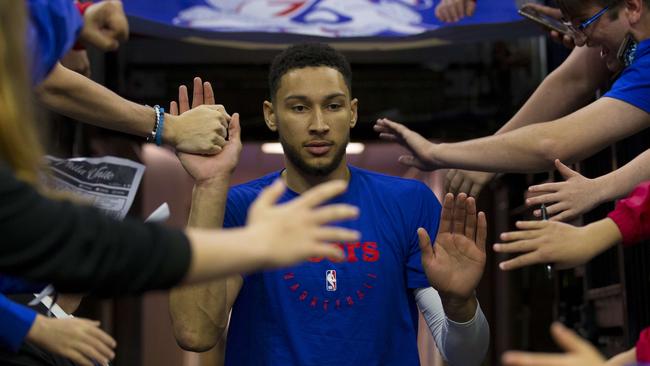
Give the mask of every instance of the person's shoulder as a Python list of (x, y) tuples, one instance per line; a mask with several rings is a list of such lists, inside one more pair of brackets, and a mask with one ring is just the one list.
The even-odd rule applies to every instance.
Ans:
[(388, 175), (356, 168), (352, 171), (363, 185), (355, 189), (362, 189), (364, 193), (370, 195), (369, 199), (381, 203), (380, 207), (384, 209), (386, 217), (398, 223), (407, 230), (412, 229), (411, 224), (420, 226), (426, 223), (436, 222), (442, 207), (440, 202), (430, 187), (418, 180)]
[(350, 166), (352, 173), (357, 175), (361, 180), (376, 187), (381, 188), (385, 191), (397, 194), (420, 194), (433, 195), (433, 193), (429, 187), (422, 182), (418, 180), (388, 175), (359, 168)]
[(618, 76), (617, 80), (626, 80), (630, 78), (641, 78), (645, 79), (648, 69), (650, 69), (650, 38), (649, 40), (645, 40), (639, 43), (634, 54), (634, 59), (629, 66), (625, 67), (622, 71)]
[(250, 202), (254, 200), (264, 188), (271, 185), (275, 180), (279, 178), (280, 172), (273, 172), (262, 177), (234, 186), (229, 189), (228, 196), (229, 201), (235, 200), (240, 201), (248, 201)]
[(635, 60), (633, 61), (631, 66), (634, 66), (636, 64), (642, 64), (647, 67), (648, 63), (650, 63), (650, 39), (639, 42), (636, 48), (635, 55)]

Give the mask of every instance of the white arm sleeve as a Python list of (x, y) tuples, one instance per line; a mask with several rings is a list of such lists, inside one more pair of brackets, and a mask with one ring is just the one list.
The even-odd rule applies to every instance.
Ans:
[(489, 344), (490, 336), (489, 325), (479, 305), (473, 318), (467, 322), (463, 323), (454, 322), (445, 315), (439, 294), (433, 287), (415, 289), (415, 298), (418, 306), (433, 336), (437, 346), (443, 357), (450, 366), (477, 366), (482, 363), (486, 355)]

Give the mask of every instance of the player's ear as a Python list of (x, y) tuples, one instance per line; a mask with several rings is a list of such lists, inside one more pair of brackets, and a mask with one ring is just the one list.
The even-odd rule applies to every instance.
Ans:
[(272, 103), (268, 101), (264, 101), (263, 105), (264, 119), (267, 126), (271, 131), (276, 132), (277, 132), (277, 128), (276, 117), (274, 110), (274, 107)]
[(351, 115), (350, 128), (354, 128), (357, 122), (358, 118), (358, 99), (354, 98), (355, 99), (352, 99), (350, 104), (351, 110)]

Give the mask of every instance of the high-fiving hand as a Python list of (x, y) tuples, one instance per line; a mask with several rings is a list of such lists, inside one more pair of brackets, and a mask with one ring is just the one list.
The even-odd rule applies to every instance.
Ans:
[[(241, 130), (239, 122), (239, 116), (236, 112), (231, 118), (227, 113), (225, 109), (222, 105), (215, 105), (215, 99), (213, 90), (211, 84), (208, 82), (203, 83), (201, 79), (196, 76), (193, 87), (192, 108), (196, 108), (202, 105), (209, 105), (216, 109), (220, 112), (224, 119), (229, 121), (228, 128), (228, 139), (223, 146), (219, 154), (210, 156), (196, 155), (179, 152), (178, 155), (181, 162), (184, 167), (195, 180), (196, 184), (204, 183), (213, 178), (222, 174), (231, 174), (237, 165), (242, 147), (241, 138)], [(173, 100), (170, 104), (170, 113), (173, 115), (178, 115), (190, 110), (190, 105), (187, 87), (183, 85), (179, 87), (179, 99), (178, 103)]]
[(485, 246), (487, 233), (487, 224), (485, 215), (482, 211), (477, 214), (475, 200), (462, 192), (456, 198), (451, 194), (447, 194), (444, 199), (440, 227), (433, 247), (427, 231), (421, 227), (418, 232), (422, 254), (422, 264), (431, 286), (439, 292), (441, 297), (451, 297), (457, 299), (466, 300), (474, 296), (474, 291), (482, 276), (486, 260)]

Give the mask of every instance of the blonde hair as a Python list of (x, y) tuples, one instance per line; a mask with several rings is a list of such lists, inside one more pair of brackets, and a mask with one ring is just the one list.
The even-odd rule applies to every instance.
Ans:
[(28, 80), (27, 67), (29, 63), (25, 55), (26, 43), (26, 2), (22, 1), (0, 0), (0, 159), (10, 166), (18, 178), (33, 185), (38, 185), (38, 173), (42, 166), (43, 149), (35, 131), (33, 107), (30, 100), (30, 84)]

